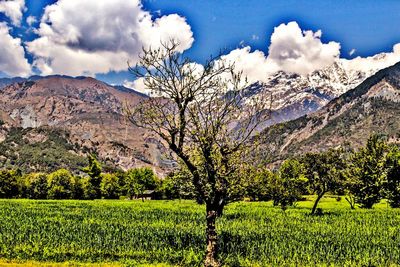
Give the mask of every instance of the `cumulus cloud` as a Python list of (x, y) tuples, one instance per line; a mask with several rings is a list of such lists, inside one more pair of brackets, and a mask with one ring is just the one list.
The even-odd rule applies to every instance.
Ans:
[(235, 62), (235, 66), (238, 71), (243, 71), (247, 76), (250, 81), (264, 81), (270, 74), (280, 70), (283, 71), (301, 74), (307, 74), (313, 71), (330, 65), (339, 57), (340, 51), (340, 44), (335, 42), (322, 43), (321, 38), (322, 32), (319, 30), (315, 32), (309, 31), (302, 31), (297, 22), (290, 22), (287, 24), (282, 24), (275, 28), (271, 38), (271, 43), (266, 56), (262, 51), (257, 50), (252, 52), (249, 46), (233, 50), (222, 58), (230, 62)]
[[(259, 50), (251, 51), (251, 47), (245, 46), (234, 50), (220, 58), (234, 64), (237, 71), (242, 71), (247, 77), (249, 82), (263, 81), (267, 81), (271, 74), (281, 71), (289, 72), (306, 75), (316, 70), (322, 69), (332, 64), (336, 61), (342, 62), (345, 69), (349, 71), (361, 71), (370, 74), (394, 64), (400, 61), (400, 43), (393, 45), (393, 52), (382, 53), (368, 57), (358, 57), (351, 59), (340, 58), (340, 44), (332, 41), (327, 43), (321, 41), (322, 30), (314, 31), (303, 31), (296, 22), (290, 22), (287, 24), (282, 24), (275, 28), (271, 38), (271, 43), (268, 50), (268, 56)], [(349, 53), (350, 56), (356, 52), (356, 49), (352, 49)]]
[(11, 76), (19, 76), (26, 77), (31, 73), (31, 69), (30, 65), (25, 57), (25, 53), (24, 49), (21, 44), (21, 39), (12, 37), (9, 33), (10, 29), (4, 22), (0, 24), (0, 38), (1, 42), (0, 49), (0, 70), (5, 73)]
[(164, 16), (153, 20), (149, 12), (143, 10), (140, 0), (116, 0), (112, 1), (106, 0), (88, 0), (84, 1), (74, 0), (60, 0), (54, 4), (46, 7), (39, 26), (36, 32), (40, 37), (27, 43), (27, 50), (35, 57), (34, 64), (44, 75), (60, 73), (70, 75), (88, 75), (92, 76), (97, 73), (106, 73), (110, 71), (121, 71), (127, 69), (127, 61), (129, 60), (131, 64), (135, 64), (142, 47), (159, 47), (160, 41), (177, 40), (180, 44), (178, 50), (183, 51), (191, 47), (194, 40), (191, 27), (186, 23), (186, 19), (175, 14)]
[(234, 64), (235, 70), (239, 72), (241, 71), (247, 78), (249, 82), (264, 81), (268, 75), (277, 70), (276, 66), (268, 60), (266, 56), (263, 52), (258, 50), (251, 52), (250, 46), (246, 46), (244, 47), (233, 50), (228, 54), (221, 57), (221, 60), (225, 61), (230, 64)]
[(302, 31), (296, 22), (290, 22), (287, 24), (282, 24), (276, 27), (271, 37), (271, 44), (269, 48), (269, 52), (268, 59), (274, 62), (280, 69), (291, 72), (302, 74), (307, 74), (315, 70), (331, 65), (340, 55), (340, 44), (332, 41), (326, 44), (322, 43), (321, 39), (322, 32), (319, 30), (315, 32), (307, 30), (308, 31)]
[(11, 0), (13, 1), (7, 0), (0, 0), (0, 12), (4, 13), (7, 17), (9, 17), (13, 25), (18, 26), (20, 26), (21, 20), (24, 12), (26, 8), (25, 7), (25, 1), (23, 0)]

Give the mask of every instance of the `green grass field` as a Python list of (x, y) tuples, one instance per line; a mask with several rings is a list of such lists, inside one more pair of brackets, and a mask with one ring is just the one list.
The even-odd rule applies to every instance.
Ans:
[[(116, 266), (120, 265), (137, 266), (201, 266), (204, 248), (204, 206), (200, 206), (191, 201), (62, 201), (0, 200), (0, 266), (23, 266), (16, 263), (25, 263), (29, 266), (38, 266), (45, 262), (50, 266), (89, 266), (96, 262), (100, 266)], [(400, 210), (388, 208), (385, 202), (375, 206), (373, 210), (350, 210), (345, 200), (337, 201), (333, 198), (325, 197), (320, 204), (326, 214), (320, 216), (309, 216), (312, 199), (298, 203), (297, 207), (289, 209), (285, 212), (272, 206), (270, 202), (239, 202), (228, 205), (225, 213), (218, 223), (218, 229), (221, 239), (220, 256), (224, 266), (395, 266), (400, 265)]]

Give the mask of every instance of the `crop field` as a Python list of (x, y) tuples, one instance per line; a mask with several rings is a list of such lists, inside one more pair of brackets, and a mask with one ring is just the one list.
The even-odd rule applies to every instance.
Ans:
[[(68, 200), (62, 201), (0, 200), (0, 267), (8, 264), (27, 263), (31, 266), (38, 266), (42, 263), (53, 263), (57, 266), (104, 264), (98, 266), (201, 266), (204, 253), (205, 224), (204, 219), (205, 208), (190, 201), (84, 201)], [(332, 197), (323, 198), (320, 207), (324, 209), (324, 214), (319, 216), (309, 216), (312, 197), (308, 201), (299, 202), (296, 208), (290, 208), (285, 212), (272, 206), (271, 202), (239, 202), (228, 205), (225, 214), (218, 222), (217, 227), (220, 234), (220, 259), (225, 266), (400, 266), (400, 210), (390, 208), (384, 203), (377, 204), (372, 210), (350, 209), (345, 200), (338, 201)]]

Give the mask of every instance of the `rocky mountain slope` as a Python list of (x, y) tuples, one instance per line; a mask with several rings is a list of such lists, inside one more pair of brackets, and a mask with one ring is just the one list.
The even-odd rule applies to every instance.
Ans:
[[(74, 78), (56, 75), (45, 77), (35, 76), (28, 78), (8, 78), (0, 79), (0, 143), (3, 142), (3, 150), (12, 154), (0, 154), (0, 167), (10, 163), (8, 158), (13, 158), (15, 162), (21, 162), (21, 150), (28, 151), (38, 157), (43, 156), (38, 148), (49, 143), (53, 150), (45, 152), (54, 156), (56, 150), (62, 150), (73, 162), (81, 164), (81, 157), (90, 152), (96, 153), (103, 162), (126, 169), (139, 166), (151, 166), (160, 173), (165, 173), (175, 164), (168, 150), (156, 137), (131, 125), (124, 116), (123, 106), (133, 105), (147, 96), (121, 86), (111, 86), (92, 78), (84, 77)], [(305, 76), (289, 73), (279, 72), (269, 77), (265, 83), (257, 82), (245, 89), (244, 94), (246, 103), (251, 104), (253, 97), (266, 94), (272, 98), (272, 117), (260, 129), (269, 128), (264, 132), (266, 149), (274, 159), (310, 150), (317, 150), (340, 144), (346, 141), (360, 143), (373, 131), (384, 131), (394, 136), (399, 126), (397, 121), (399, 112), (397, 99), (396, 66), (376, 73), (377, 69), (365, 67), (363, 71), (355, 71), (346, 65), (346, 61), (339, 60), (332, 65)], [(54, 131), (58, 131), (65, 141), (55, 141), (49, 136), (55, 136)], [(25, 143), (15, 142), (14, 136), (27, 141)], [(28, 152), (23, 158), (30, 158)], [(18, 134), (14, 129), (22, 129)], [(353, 94), (358, 96), (350, 99)], [(375, 73), (371, 78), (366, 78)]]
[(374, 75), (368, 78), (358, 86), (334, 99), (321, 109), (313, 113), (288, 122), (277, 124), (268, 128), (262, 133), (263, 139), (263, 150), (268, 151), (268, 159), (274, 161), (286, 158), (291, 155), (303, 153), (310, 151), (318, 151), (348, 143), (354, 146), (362, 145), (373, 132), (387, 134), (390, 140), (394, 142), (400, 142), (400, 62), (395, 65), (379, 71)]
[[(28, 140), (37, 140), (44, 143), (48, 138), (41, 138), (35, 129), (59, 129), (68, 133), (67, 141), (72, 144), (75, 152), (80, 155), (89, 152), (96, 153), (103, 162), (126, 169), (139, 166), (153, 166), (158, 172), (162, 172), (166, 169), (170, 168), (173, 163), (170, 159), (168, 152), (160, 142), (150, 134), (131, 125), (124, 117), (124, 106), (133, 106), (145, 96), (132, 90), (112, 87), (95, 79), (86, 77), (74, 78), (58, 76), (50, 77), (36, 77), (3, 87), (0, 91), (0, 118), (3, 123), (1, 131), (2, 139), (5, 140), (10, 129), (17, 127), (25, 129), (24, 136), (30, 134)], [(46, 135), (46, 131), (42, 131), (41, 135)]]
[(270, 96), (265, 99), (272, 99), (271, 111), (271, 118), (264, 126), (264, 127), (278, 123), (295, 119), (318, 110), (326, 105), (329, 101), (351, 89), (357, 86), (367, 78), (377, 72), (379, 69), (370, 68), (364, 71), (356, 71), (346, 66), (345, 62), (338, 60), (331, 65), (321, 70), (315, 71), (305, 76), (280, 71), (270, 76), (265, 83), (257, 82), (246, 89), (246, 94), (248, 98), (248, 103), (251, 103), (251, 98), (261, 94), (266, 94)]

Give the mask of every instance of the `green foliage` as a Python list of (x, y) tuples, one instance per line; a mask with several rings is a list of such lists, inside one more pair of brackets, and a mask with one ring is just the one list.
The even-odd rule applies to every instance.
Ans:
[(27, 198), (36, 199), (46, 199), (48, 194), (48, 188), (47, 175), (44, 173), (32, 173), (25, 175), (23, 178), (23, 193), (22, 195)]
[(295, 159), (290, 159), (283, 162), (278, 172), (275, 176), (272, 184), (272, 188), (274, 205), (280, 205), (284, 211), (287, 207), (287, 206), (291, 206), (301, 199), (303, 194), (305, 190), (304, 187), (308, 180), (305, 176), (305, 172), (304, 165)]
[(107, 199), (118, 199), (120, 195), (120, 191), (121, 191), (119, 179), (115, 174), (102, 174), (102, 180), (100, 186), (102, 196)]
[[(0, 168), (20, 169), (23, 173), (38, 172), (51, 172), (61, 168), (67, 168), (75, 172), (81, 169), (85, 164), (85, 158), (73, 152), (74, 148), (67, 140), (67, 133), (57, 129), (50, 129), (44, 128), (32, 129), (12, 128), (4, 141), (0, 143), (0, 156), (4, 157), (5, 160), (0, 160)], [(44, 136), (44, 141), (32, 141), (30, 136), (31, 134)]]
[[(102, 264), (112, 262), (126, 266), (151, 266), (155, 264), (188, 267), (202, 266), (205, 234), (204, 227), (205, 205), (196, 205), (194, 201), (87, 201), (60, 201), (0, 200), (0, 254), (3, 260), (32, 260), (43, 262), (81, 262), (91, 266), (97, 262)], [(295, 208), (282, 213), (279, 208), (272, 207), (271, 202), (236, 202), (227, 206), (224, 214), (217, 223), (220, 234), (220, 256), (223, 266), (393, 266), (397, 266), (400, 261), (400, 230), (400, 210), (387, 208), (385, 203), (379, 204), (374, 210), (349, 210), (345, 201), (337, 202), (335, 197), (324, 196), (319, 205), (325, 210), (324, 216), (309, 216), (308, 211), (312, 204), (312, 201), (300, 201)]]
[(400, 208), (400, 149), (396, 146), (392, 146), (388, 154), (386, 159), (387, 177), (387, 181), (385, 186), (386, 196), (391, 207)]
[(146, 190), (155, 190), (158, 184), (158, 180), (151, 168), (144, 167), (146, 168), (141, 168), (131, 169), (126, 172), (124, 191), (128, 197), (132, 198), (135, 196), (137, 197), (142, 194)]
[(244, 186), (237, 186), (233, 188), (237, 190), (235, 193), (237, 199), (243, 198), (243, 196), (247, 197), (254, 201), (257, 200), (270, 200), (273, 194), (272, 189), (272, 185), (275, 178), (275, 174), (266, 168), (259, 168), (255, 169), (250, 167), (246, 174), (242, 173), (242, 178), (239, 182)]
[(360, 149), (353, 156), (351, 160), (351, 166), (349, 170), (349, 179), (348, 186), (350, 193), (354, 196), (355, 202), (363, 208), (370, 208), (381, 200), (383, 196), (382, 191), (386, 176), (385, 169), (387, 145), (381, 136), (373, 135), (368, 140), (366, 146)]
[(77, 197), (80, 199), (83, 199), (88, 200), (95, 199), (97, 195), (97, 192), (94, 187), (90, 181), (91, 179), (91, 178), (87, 176), (82, 178), (79, 181), (80, 185), (81, 195)]
[(74, 197), (74, 184), (76, 183), (74, 178), (68, 170), (64, 169), (60, 169), (48, 175), (47, 179), (48, 185), (48, 197), (51, 199), (69, 199)]
[(17, 197), (19, 193), (19, 190), (18, 183), (21, 176), (20, 172), (15, 170), (0, 170), (0, 198), (10, 198)]
[(92, 189), (96, 192), (93, 196), (95, 198), (100, 198), (101, 194), (100, 185), (102, 179), (101, 175), (102, 171), (101, 164), (99, 163), (94, 155), (89, 155), (88, 158), (88, 166), (82, 169), (90, 178), (90, 184), (92, 185)]
[(346, 180), (347, 176), (346, 177), (347, 163), (343, 151), (340, 149), (331, 149), (325, 152), (315, 153), (307, 153), (301, 158), (301, 162), (304, 164), (305, 172), (305, 176), (308, 180), (310, 191), (318, 195), (311, 213), (315, 212), (319, 201), (323, 196), (325, 194), (329, 192), (334, 192), (342, 188)]
[(161, 186), (160, 190), (164, 196), (168, 199), (195, 199), (195, 189), (192, 182), (192, 175), (184, 168), (181, 170), (169, 173), (166, 178), (161, 181)]

